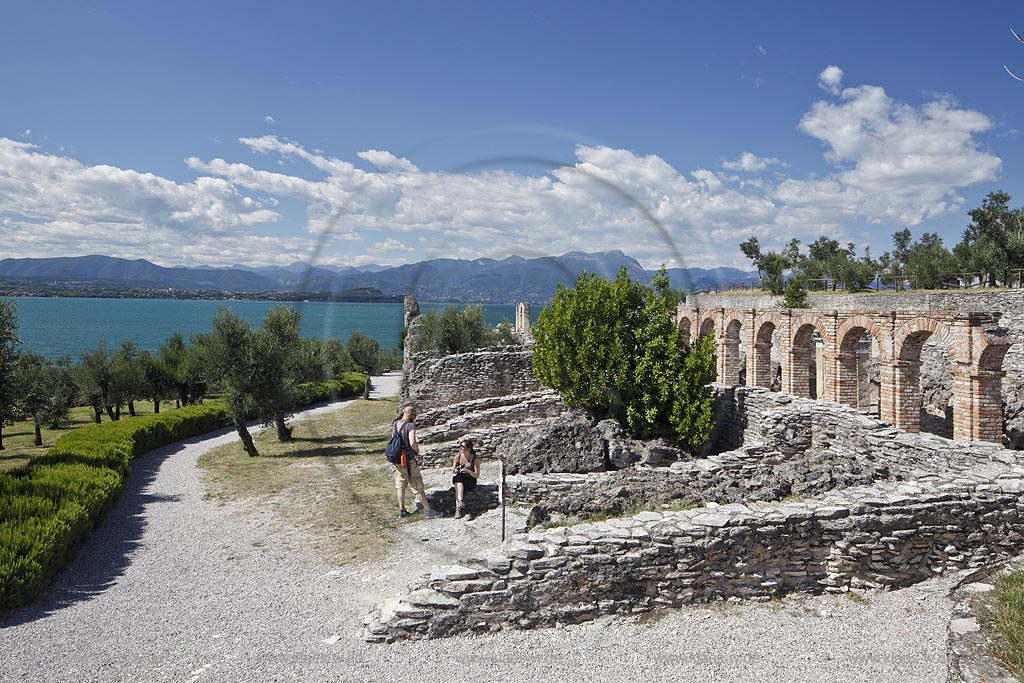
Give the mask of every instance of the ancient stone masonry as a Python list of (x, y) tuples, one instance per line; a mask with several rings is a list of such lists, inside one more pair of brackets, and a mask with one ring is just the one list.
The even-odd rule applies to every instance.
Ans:
[(856, 487), (808, 502), (712, 506), (677, 512), (644, 512), (631, 517), (531, 534), (525, 542), (514, 543), (489, 556), (438, 569), (412, 585), (409, 593), (389, 600), (367, 618), (365, 636), (376, 642), (583, 622), (603, 614), (644, 612), (660, 606), (678, 606), (735, 597), (759, 600), (790, 591), (839, 592), (855, 587), (902, 587), (952, 569), (970, 568), (1017, 553), (1024, 544), (1021, 493), (1024, 488), (1024, 469), (1017, 467), (990, 483), (960, 483), (953, 479)]
[[(510, 473), (504, 497), (513, 504), (532, 507), (531, 523), (564, 523), (599, 512), (628, 515), (603, 522), (535, 530), (480, 556), (438, 568), (374, 610), (366, 619), (365, 638), (378, 642), (583, 622), (604, 615), (727, 599), (765, 600), (788, 591), (837, 592), (866, 587), (899, 588), (946, 571), (987, 566), (1024, 550), (1024, 456), (989, 441), (957, 442), (896, 427), (909, 423), (920, 350), (929, 335), (946, 345), (954, 371), (950, 385), (958, 433), (987, 434), (994, 410), (983, 399), (995, 394), (1008, 343), (992, 315), (948, 313), (926, 315), (856, 311), (729, 311), (694, 309), (682, 319), (692, 333), (716, 333), (728, 366), (719, 368), (727, 383), (716, 386), (717, 425), (705, 457), (692, 457), (666, 443), (633, 441), (612, 421), (597, 422), (565, 407), (555, 393), (533, 386), (526, 348), (487, 358), (421, 356), (407, 359), (408, 395), (418, 397), (424, 450), (446, 465), (455, 439), (473, 434), (489, 456), (500, 456)], [(886, 421), (862, 413), (850, 397), (862, 394), (847, 354), (866, 337), (878, 348)], [(766, 347), (782, 353), (783, 394), (757, 386), (773, 373)], [(825, 347), (824, 372), (810, 373), (810, 339)], [(509, 370), (499, 382), (480, 375), (491, 371), (493, 362)], [(480, 508), (495, 504), (497, 490), (488, 488)], [(434, 495), (440, 510), (450, 503), (449, 492)], [(818, 388), (831, 403), (803, 397)], [(453, 391), (432, 389), (431, 382), (461, 387)], [(483, 385), (491, 395), (473, 393)]]
[[(782, 391), (792, 395), (825, 399), (849, 406), (859, 406), (860, 396), (857, 348), (863, 338), (868, 335), (878, 350), (881, 380), (880, 415), (883, 420), (907, 432), (920, 432), (922, 397), (919, 378), (922, 344), (934, 334), (947, 347), (953, 372), (953, 438), (959, 440), (1002, 441), (1002, 361), (1012, 343), (1006, 329), (999, 326), (1000, 313), (922, 312), (862, 310), (700, 308), (680, 305), (678, 312), (679, 325), (692, 339), (714, 333), (718, 346), (718, 382), (727, 385), (741, 385), (741, 370), (745, 365), (746, 385), (769, 387), (771, 383), (772, 348), (777, 342), (782, 365)], [(812, 372), (818, 343), (822, 345), (821, 387)]]

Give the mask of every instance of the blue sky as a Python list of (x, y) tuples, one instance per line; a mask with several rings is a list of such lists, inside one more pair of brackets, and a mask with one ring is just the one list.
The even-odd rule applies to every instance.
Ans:
[(1006, 189), (1021, 204), (1024, 85), (1006, 75), (1003, 64), (1024, 75), (1024, 48), (1008, 29), (1024, 30), (1024, 6), (1010, 2), (706, 3), (289, 3), (172, 3), (5, 2), (0, 35), (0, 257), (68, 256), (101, 253), (171, 265), (285, 265), (299, 259), (339, 265), (394, 264), (441, 256), (472, 258), (620, 249), (648, 265), (746, 265), (736, 245), (753, 233), (769, 246), (825, 234), (884, 252), (895, 229), (938, 232), (952, 247), (967, 223), (966, 213), (994, 189)]

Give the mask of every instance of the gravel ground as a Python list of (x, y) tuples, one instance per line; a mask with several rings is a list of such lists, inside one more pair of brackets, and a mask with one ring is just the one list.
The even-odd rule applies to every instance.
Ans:
[[(0, 681), (64, 682), (69, 681), (364, 681), (368, 680), (467, 681), (613, 681), (637, 678), (648, 681), (945, 681), (945, 638), (950, 612), (949, 579), (934, 580), (902, 591), (846, 596), (793, 597), (764, 604), (725, 604), (664, 611), (633, 620), (607, 618), (584, 626), (391, 645), (367, 645), (360, 640), (361, 619), (368, 607), (387, 595), (400, 592), (414, 576), (499, 540), (497, 511), (473, 520), (423, 520), (401, 525), (395, 547), (385, 561), (338, 568), (326, 563), (297, 536), (281, 537), (265, 511), (205, 500), (196, 461), (203, 452), (237, 438), (227, 432), (175, 444), (137, 459), (125, 494), (52, 589), (32, 607), (0, 614)], [(377, 379), (377, 392), (396, 393), (395, 377)], [(345, 408), (344, 403), (309, 410), (304, 415)], [(441, 486), (447, 474), (434, 471), (427, 480)]]

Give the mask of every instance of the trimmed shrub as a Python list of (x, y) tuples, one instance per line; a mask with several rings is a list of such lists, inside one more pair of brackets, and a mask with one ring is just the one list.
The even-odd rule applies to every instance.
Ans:
[(297, 385), (295, 393), (296, 398), (295, 407), (301, 407), (323, 402), (356, 396), (363, 392), (365, 379), (363, 373), (347, 372), (341, 375), (339, 379), (329, 381), (305, 383)]
[(226, 424), (226, 410), (221, 402), (211, 402), (166, 413), (80, 427), (67, 433), (58, 440), (46, 455), (35, 457), (25, 466), (0, 475), (0, 608), (16, 607), (28, 603), (46, 587), (57, 572), (71, 560), (76, 549), (119, 495), (130, 468), (129, 461), (143, 453), (186, 438), (209, 432)]
[[(230, 424), (225, 405), (220, 400), (168, 412), (79, 427), (66, 433), (44, 455), (33, 458), (25, 466), (0, 474), (0, 609), (25, 605), (38, 595), (73, 557), (76, 549), (120, 494), (134, 458), (147, 452), (181, 440), (213, 431)], [(332, 381), (299, 385), (297, 407), (329, 400), (359, 395), (363, 391), (364, 381), (362, 373), (349, 372)]]

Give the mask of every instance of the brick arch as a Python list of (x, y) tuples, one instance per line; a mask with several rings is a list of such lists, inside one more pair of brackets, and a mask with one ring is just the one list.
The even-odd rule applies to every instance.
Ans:
[(708, 334), (714, 336), (717, 326), (717, 322), (713, 314), (709, 314), (701, 317), (700, 326), (698, 330), (698, 338), (702, 337)]
[(723, 329), (725, 332), (725, 336), (731, 338), (739, 338), (744, 325), (743, 321), (739, 315), (735, 313), (727, 313), (723, 325)]
[(978, 366), (980, 370), (999, 372), (1002, 368), (1003, 360), (1011, 345), (1007, 344), (999, 345), (988, 345), (982, 352), (978, 359)]
[(888, 357), (890, 352), (888, 336), (883, 328), (873, 318), (860, 314), (856, 314), (846, 319), (838, 326), (835, 340), (836, 350), (847, 353), (852, 352), (859, 337), (851, 341), (846, 338), (855, 330), (861, 329), (870, 333), (878, 347), (880, 357), (884, 358)]
[(907, 321), (896, 331), (893, 341), (893, 357), (903, 361), (919, 361), (922, 346), (927, 339), (934, 334), (946, 347), (951, 361), (959, 359), (962, 350), (970, 355), (970, 348), (959, 350), (954, 342), (952, 331), (941, 322), (933, 318), (923, 316), (919, 316)]
[(754, 348), (748, 350), (747, 384), (751, 386), (771, 387), (773, 377), (772, 373), (771, 354), (773, 343), (773, 335), (781, 326), (781, 316), (774, 314), (767, 314), (763, 313), (754, 320), (752, 337), (754, 341)]
[(693, 326), (693, 322), (689, 314), (687, 313), (678, 317), (676, 326), (677, 330), (681, 331), (687, 344), (692, 342)]
[(782, 316), (774, 312), (760, 313), (755, 319), (753, 326), (753, 337), (756, 342), (771, 342), (770, 334), (767, 339), (764, 337), (766, 325), (771, 324), (772, 326), (771, 335), (775, 330), (779, 330), (783, 327), (782, 322)]
[(803, 329), (809, 326), (814, 327), (823, 340), (827, 348), (832, 347), (832, 340), (827, 330), (821, 317), (817, 315), (807, 313), (794, 317), (791, 321), (791, 335), (789, 340), (791, 347), (795, 347), (798, 343), (798, 336), (802, 336)]

